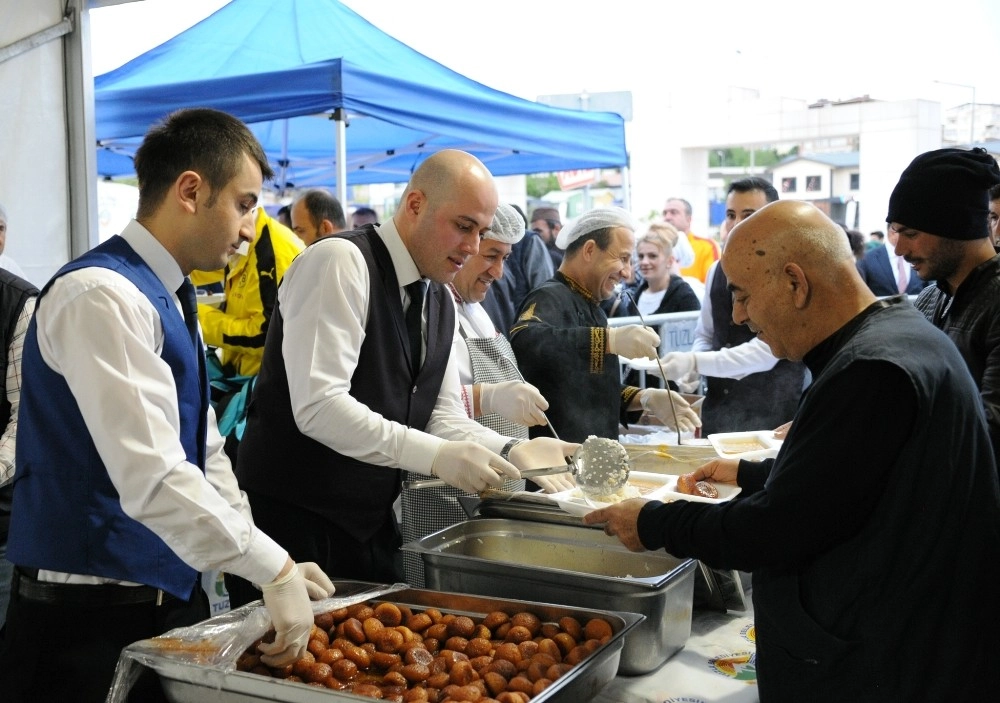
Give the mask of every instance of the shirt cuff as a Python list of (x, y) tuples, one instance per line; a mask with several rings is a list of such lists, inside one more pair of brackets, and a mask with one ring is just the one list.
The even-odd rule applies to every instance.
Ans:
[(223, 570), (241, 577), (257, 585), (267, 584), (273, 581), (284, 566), (289, 556), (286, 550), (279, 545), (270, 537), (254, 526), (251, 535), (249, 548), (243, 556), (231, 565), (226, 566)]
[(407, 428), (403, 441), (399, 464), (400, 468), (430, 476), (434, 460), (438, 451), (446, 440), (412, 428)]

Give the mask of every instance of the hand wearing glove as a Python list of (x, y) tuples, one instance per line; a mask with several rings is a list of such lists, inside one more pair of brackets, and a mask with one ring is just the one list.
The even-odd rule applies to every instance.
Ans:
[(616, 354), (630, 359), (643, 358), (655, 359), (658, 355), (658, 349), (660, 342), (659, 336), (651, 328), (639, 325), (627, 325), (619, 327), (607, 327), (607, 345), (609, 353)]
[(682, 393), (693, 394), (700, 391), (702, 379), (700, 374), (696, 372), (695, 373), (682, 377), (676, 382), (679, 389)]
[(550, 437), (541, 437), (522, 442), (513, 448), (509, 453), (510, 461), (520, 470), (524, 470), (566, 465), (566, 457), (572, 457), (580, 445), (566, 442)]
[(297, 564), (298, 569), (303, 578), (308, 595), (313, 600), (318, 600), (332, 596), (335, 591), (335, 586), (329, 578), (315, 562), (303, 562)]
[(497, 414), (519, 425), (530, 426), (546, 424), (544, 411), (550, 406), (535, 386), (515, 380), (498, 383), (479, 383), (479, 403), (480, 415)]
[[(640, 402), (644, 410), (658, 419), (667, 427), (685, 432), (691, 432), (702, 424), (700, 418), (693, 408), (678, 393), (661, 389), (646, 389), (641, 392)], [(676, 414), (676, 427), (674, 420), (674, 410)], [(671, 397), (673, 401), (673, 411), (671, 407)]]
[(285, 574), (269, 584), (262, 585), (263, 599), (276, 631), (275, 640), (269, 644), (259, 644), (259, 650), (263, 655), (260, 659), (269, 666), (280, 667), (299, 659), (306, 650), (308, 639), (314, 620), (305, 581), (296, 564), (289, 559), (291, 567)]
[(493, 452), (472, 441), (446, 441), (438, 450), (432, 465), (432, 474), (458, 489), (473, 493), (477, 493), (489, 487), (499, 488), (505, 478), (520, 479), (520, 473), (514, 463), (506, 461)]
[(567, 472), (548, 476), (539, 476), (529, 479), (542, 489), (544, 493), (555, 493), (572, 489), (576, 487), (576, 484), (571, 473)]
[(649, 371), (659, 376), (661, 367), (668, 380), (675, 381), (679, 381), (697, 373), (697, 365), (694, 353), (690, 352), (671, 352), (666, 354), (660, 359), (660, 363), (656, 368)]

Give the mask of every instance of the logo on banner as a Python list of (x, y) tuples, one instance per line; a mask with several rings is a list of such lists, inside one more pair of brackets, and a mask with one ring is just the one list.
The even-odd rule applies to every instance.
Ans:
[(662, 703), (707, 703), (704, 699), (687, 697), (674, 697), (668, 698), (663, 700)]
[(740, 635), (745, 639), (752, 644), (756, 644), (755, 624), (749, 624), (740, 631)]
[(709, 666), (713, 671), (738, 681), (756, 682), (755, 652), (736, 652), (724, 656), (710, 659)]

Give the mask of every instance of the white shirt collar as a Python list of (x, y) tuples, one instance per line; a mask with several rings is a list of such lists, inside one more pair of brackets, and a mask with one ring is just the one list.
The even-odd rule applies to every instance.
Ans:
[(393, 220), (389, 219), (386, 223), (381, 224), (376, 230), (386, 246), (390, 255), (399, 285), (403, 287), (422, 278), (416, 265), (401, 238)]
[(157, 277), (170, 292), (174, 292), (179, 288), (185, 277), (175, 259), (149, 231), (135, 220), (131, 220), (123, 230), (120, 235), (136, 252), (146, 263)]

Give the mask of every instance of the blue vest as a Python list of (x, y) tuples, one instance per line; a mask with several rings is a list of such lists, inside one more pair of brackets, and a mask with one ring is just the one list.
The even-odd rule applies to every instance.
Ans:
[[(36, 322), (33, 318), (26, 335), (21, 370), (26, 381), (21, 391), (13, 507), (7, 558), (19, 566), (130, 581), (156, 587), (182, 599), (189, 599), (196, 585), (199, 574), (179, 558), (155, 533), (122, 512), (119, 495), (112, 483), (82, 417), (78, 403), (63, 376), (53, 371), (42, 359), (38, 345)], [(92, 266), (112, 269), (136, 285), (159, 312), (165, 338), (161, 358), (171, 367), (176, 384), (180, 421), (180, 438), (188, 461), (205, 469), (208, 392), (202, 355), (195, 353), (183, 318), (170, 294), (151, 270), (122, 237), (114, 237), (61, 268), (37, 298), (39, 309), (52, 282), (69, 271)]]

